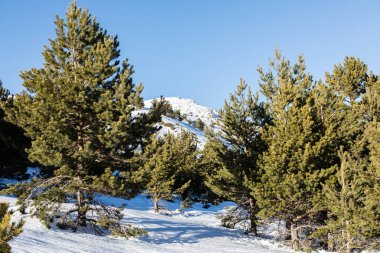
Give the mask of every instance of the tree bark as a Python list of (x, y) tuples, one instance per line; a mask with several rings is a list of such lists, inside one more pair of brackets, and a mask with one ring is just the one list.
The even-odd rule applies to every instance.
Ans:
[(347, 221), (345, 222), (346, 228), (342, 230), (342, 232), (346, 250), (345, 251), (346, 253), (350, 253), (351, 251), (351, 235), (349, 229), (348, 231), (349, 223), (351, 222)]
[(285, 240), (291, 240), (291, 236), (290, 233), (288, 233), (291, 229), (291, 222), (288, 220), (286, 220), (285, 223), (286, 232), (287, 232), (285, 236)]
[(298, 236), (297, 225), (297, 223), (291, 223), (290, 228), (290, 232), (292, 248), (297, 251), (300, 250), (300, 244)]
[(77, 221), (77, 225), (84, 227), (86, 226), (86, 212), (87, 212), (86, 208), (86, 204), (84, 201), (85, 196), (84, 195), (83, 191), (78, 190), (80, 191), (77, 192), (77, 198), (78, 212)]
[(256, 210), (256, 206), (253, 199), (250, 199), (250, 227), (249, 232), (256, 236), (257, 234), (257, 223)]
[(335, 251), (335, 244), (334, 239), (331, 233), (328, 233), (327, 236), (327, 250), (330, 251)]
[(257, 236), (257, 220), (256, 215), (252, 214), (250, 216), (250, 228), (249, 232), (256, 236)]
[(156, 213), (158, 213), (159, 209), (158, 202), (158, 196), (156, 195), (153, 196), (154, 211)]

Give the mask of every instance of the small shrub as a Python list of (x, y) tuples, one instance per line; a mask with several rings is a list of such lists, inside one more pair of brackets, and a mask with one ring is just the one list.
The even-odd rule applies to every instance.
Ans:
[(11, 222), (11, 217), (12, 213), (8, 211), (9, 205), (8, 203), (0, 203), (0, 253), (9, 253), (11, 248), (8, 243), (14, 236), (16, 236), (22, 232), (22, 227), (24, 223), (23, 219), (17, 224), (13, 222)]

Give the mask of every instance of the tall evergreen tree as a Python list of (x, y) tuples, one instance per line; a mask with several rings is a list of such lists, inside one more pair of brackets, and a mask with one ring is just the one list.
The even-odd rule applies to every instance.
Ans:
[[(42, 68), (29, 70), (21, 73), (25, 91), (15, 97), (13, 106), (6, 118), (25, 129), (26, 133), (32, 140), (32, 146), (28, 150), (29, 158), (46, 166), (55, 167), (54, 177), (44, 180), (34, 180), (26, 188), (33, 189), (19, 198), (24, 202), (36, 196), (34, 213), (48, 224), (54, 220), (57, 216), (61, 217), (59, 223), (63, 227), (72, 227), (75, 232), (79, 226), (93, 225), (98, 232), (97, 224), (103, 225), (128, 236), (129, 232), (128, 228), (117, 223), (121, 217), (118, 209), (99, 204), (94, 193), (102, 193), (130, 197), (132, 191), (128, 182), (131, 168), (135, 166), (130, 159), (149, 142), (149, 136), (158, 129), (154, 126), (160, 119), (159, 109), (146, 114), (135, 112), (144, 105), (141, 97), (142, 85), (135, 86), (132, 80), (133, 69), (126, 60), (119, 65), (119, 43), (116, 37), (109, 35), (89, 13), (88, 10), (81, 10), (74, 1), (67, 10), (66, 19), (56, 18), (56, 36), (43, 51), (44, 63)], [(61, 204), (69, 199), (76, 202), (68, 211), (62, 213)], [(87, 217), (87, 213), (93, 211), (98, 214), (99, 220)]]
[[(377, 198), (376, 188), (371, 171), (374, 167), (369, 160), (369, 151), (376, 147), (368, 144), (376, 138), (373, 134), (377, 131), (371, 131), (371, 121), (375, 122), (379, 112), (378, 87), (377, 77), (367, 70), (367, 66), (359, 59), (352, 57), (346, 57), (343, 64), (336, 65), (332, 73), (326, 73), (326, 83), (317, 86), (318, 94), (317, 105), (324, 125), (333, 130), (328, 135), (333, 142), (330, 146), (330, 156), (334, 160), (331, 169), (336, 171), (336, 175), (326, 185), (324, 194), (319, 202), (322, 208), (326, 208), (329, 218), (326, 222), (327, 226), (336, 228), (328, 230), (328, 237), (335, 238), (335, 243), (341, 245), (342, 251), (351, 245), (342, 242), (348, 240), (343, 237), (350, 236), (351, 244), (357, 244), (362, 239), (370, 240), (370, 234), (376, 233), (372, 226), (362, 215), (374, 218), (375, 213), (371, 213), (368, 203)], [(333, 196), (339, 196), (350, 200), (345, 207), (342, 203), (342, 210), (335, 209), (336, 201)], [(353, 219), (345, 225), (338, 226), (337, 222), (346, 220)], [(327, 231), (325, 225), (316, 233), (321, 235), (321, 231)], [(355, 231), (363, 231), (360, 240)], [(378, 217), (371, 222), (378, 223)], [(345, 235), (340, 231), (346, 229)], [(359, 227), (368, 227), (363, 230)], [(365, 129), (369, 130), (365, 135)], [(329, 149), (325, 145), (324, 150)], [(362, 222), (356, 219), (363, 219)], [(377, 209), (375, 204), (373, 209)], [(330, 243), (330, 247), (335, 245)]]
[(257, 214), (259, 210), (256, 201), (254, 190), (262, 175), (258, 163), (266, 146), (261, 133), (270, 121), (267, 112), (265, 104), (258, 101), (258, 95), (252, 94), (245, 81), (241, 80), (235, 93), (230, 95), (229, 101), (225, 101), (223, 109), (219, 111), (220, 118), (218, 124), (222, 130), (216, 134), (209, 132), (209, 140), (203, 152), (203, 164), (209, 165), (210, 175), (206, 183), (213, 192), (222, 197), (229, 200), (234, 201), (239, 205), (234, 209), (221, 221), (230, 228), (247, 219), (250, 225), (248, 231), (257, 235)]
[(267, 74), (259, 67), (262, 81), (260, 85), (262, 92), (267, 99), (273, 123), (265, 134), (269, 146), (268, 150), (264, 153), (261, 165), (264, 171), (262, 183), (257, 192), (259, 205), (262, 209), (260, 214), (264, 217), (274, 217), (285, 221), (290, 234), (293, 249), (300, 249), (303, 243), (300, 234), (306, 235), (310, 232), (300, 231), (305, 227), (313, 227), (316, 220), (315, 213), (313, 213), (314, 203), (320, 196), (322, 188), (321, 183), (332, 173), (331, 169), (321, 167), (322, 152), (326, 145), (330, 143), (324, 136), (324, 130), (318, 116), (313, 89), (312, 77), (307, 72), (303, 57), (300, 56), (296, 64), (292, 67), (289, 61), (284, 59), (280, 53), (276, 51), (275, 59), (269, 63), (272, 69)]
[[(380, 82), (377, 76), (373, 76), (374, 81), (371, 86), (367, 86), (365, 95), (363, 101), (365, 108), (365, 113), (364, 118), (368, 120), (366, 124), (363, 139), (369, 152), (367, 156), (363, 154), (359, 161), (366, 162), (365, 167), (356, 172), (366, 176), (364, 179), (365, 187), (360, 193), (355, 195), (360, 200), (362, 205), (358, 209), (362, 210), (364, 218), (358, 215), (358, 219), (362, 219), (360, 224), (365, 228), (360, 229), (361, 233), (358, 238), (354, 238), (354, 242), (364, 249), (380, 249), (380, 204), (380, 149), (379, 145), (380, 137), (380, 124), (379, 120), (380, 112)], [(359, 243), (365, 241), (365, 244)], [(354, 211), (359, 212), (359, 210)]]

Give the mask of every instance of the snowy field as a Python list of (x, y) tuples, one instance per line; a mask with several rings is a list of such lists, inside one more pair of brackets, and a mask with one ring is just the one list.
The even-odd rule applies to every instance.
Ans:
[[(45, 228), (37, 219), (15, 212), (14, 219), (22, 217), (26, 220), (23, 233), (11, 241), (12, 252), (38, 253), (47, 252), (61, 253), (72, 252), (108, 252), (113, 253), (120, 252), (163, 252), (167, 253), (182, 252), (196, 252), (221, 253), (225, 252), (242, 253), (253, 252), (257, 253), (286, 252), (293, 252), (289, 249), (275, 242), (268, 237), (264, 238), (247, 236), (240, 230), (227, 229), (220, 226), (217, 216), (223, 212), (224, 207), (234, 205), (230, 202), (226, 202), (208, 209), (203, 209), (199, 203), (182, 213), (177, 211), (170, 214), (157, 214), (152, 211), (150, 199), (141, 195), (133, 199), (127, 201), (120, 199), (102, 197), (102, 200), (118, 206), (122, 204), (128, 204), (124, 211), (124, 221), (147, 230), (149, 234), (145, 237), (126, 239), (113, 237), (109, 235), (102, 236), (81, 232), (73, 232), (54, 228), (50, 229)], [(11, 206), (15, 206), (16, 198), (0, 196), (0, 202), (10, 202)], [(174, 210), (179, 207), (179, 203), (168, 203), (168, 208)]]

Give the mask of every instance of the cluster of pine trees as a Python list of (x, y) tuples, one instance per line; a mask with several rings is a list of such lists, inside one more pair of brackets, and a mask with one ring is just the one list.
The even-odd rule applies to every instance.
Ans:
[(379, 162), (379, 127), (380, 78), (367, 70), (367, 65), (357, 58), (346, 57), (343, 64), (336, 65), (332, 73), (327, 73), (325, 81), (315, 81), (307, 71), (303, 57), (299, 57), (298, 62), (292, 65), (277, 51), (274, 58), (269, 63), (269, 70), (258, 69), (261, 77), (260, 88), (264, 98), (260, 101), (257, 94), (252, 94), (245, 82), (241, 81), (236, 91), (225, 104), (220, 113), (220, 122), (221, 132), (210, 136), (203, 155), (208, 162), (210, 172), (206, 184), (217, 194), (238, 204), (236, 208), (230, 211), (222, 220), (226, 226), (232, 227), (248, 220), (248, 231), (256, 234), (258, 225), (264, 220), (284, 222), (284, 238), (290, 240), (293, 249), (309, 250), (315, 248), (325, 248), (342, 252), (347, 252), (380, 247)]
[[(269, 69), (259, 68), (261, 95), (252, 93), (245, 81), (241, 80), (236, 90), (224, 104), (218, 123), (220, 131), (205, 128), (209, 140), (203, 149), (199, 150), (196, 135), (189, 133), (158, 135), (161, 115), (181, 115), (179, 111), (174, 111), (164, 98), (154, 101), (149, 112), (142, 111), (142, 85), (135, 85), (132, 79), (133, 69), (126, 58), (121, 64), (118, 37), (109, 35), (90, 14), (72, 3), (63, 19), (56, 17), (56, 36), (43, 51), (44, 67), (32, 69), (21, 73), (25, 91), (12, 97), (0, 85), (0, 139), (9, 155), (9, 161), (23, 162), (14, 167), (25, 168), (25, 164), (36, 163), (48, 170), (47, 177), (42, 177), (10, 187), (6, 192), (18, 195), (22, 212), (27, 207), (49, 227), (54, 221), (61, 229), (76, 229), (89, 226), (101, 235), (108, 228), (118, 235), (129, 236), (144, 234), (143, 230), (121, 223), (122, 215), (119, 209), (102, 203), (96, 195), (101, 194), (130, 198), (143, 191), (151, 196), (156, 213), (163, 208), (161, 200), (181, 196), (187, 204), (196, 198), (209, 201), (217, 199), (234, 201), (237, 205), (222, 217), (222, 224), (227, 227), (245, 226), (248, 232), (257, 235), (264, 222), (279, 222), (283, 224), (283, 237), (295, 250), (309, 250), (315, 248), (326, 248), (343, 252), (380, 247), (380, 91), (380, 79), (367, 69), (367, 65), (357, 58), (347, 57), (342, 64), (336, 65), (331, 73), (327, 73), (324, 81), (315, 81), (307, 71), (303, 56), (293, 66), (278, 51), (269, 63)], [(70, 208), (62, 208), (63, 203), (70, 203)]]

